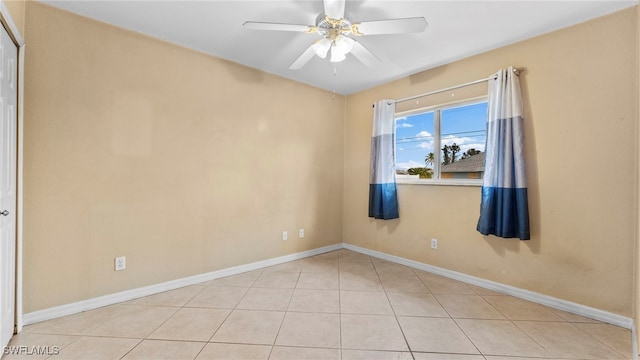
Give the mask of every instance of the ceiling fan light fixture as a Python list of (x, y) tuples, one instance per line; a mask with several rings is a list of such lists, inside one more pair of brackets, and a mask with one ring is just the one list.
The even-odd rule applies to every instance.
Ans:
[(335, 46), (339, 48), (345, 54), (349, 53), (352, 49), (355, 42), (355, 40), (343, 35), (338, 35), (335, 40)]
[(334, 44), (331, 48), (331, 56), (330, 61), (335, 63), (336, 62), (340, 62), (346, 59), (346, 52), (342, 51), (344, 50), (335, 45)]
[(316, 55), (322, 58), (326, 58), (327, 54), (329, 50), (332, 46), (332, 41), (326, 38), (322, 38), (314, 43), (312, 47)]
[(352, 23), (350, 18), (345, 17), (345, 4), (347, 0), (321, 0), (325, 11), (320, 13), (316, 16), (315, 25), (304, 25), (296, 24), (247, 21), (242, 25), (247, 29), (314, 33), (322, 37), (309, 45), (305, 51), (288, 67), (292, 70), (299, 70), (316, 56), (325, 59), (331, 50), (329, 60), (334, 63), (343, 61), (349, 53), (355, 58), (367, 66), (374, 66), (382, 61), (364, 47), (361, 43), (353, 39), (352, 36), (379, 35), (413, 33), (420, 33), (425, 31), (427, 24), (425, 17), (418, 17), (387, 19)]

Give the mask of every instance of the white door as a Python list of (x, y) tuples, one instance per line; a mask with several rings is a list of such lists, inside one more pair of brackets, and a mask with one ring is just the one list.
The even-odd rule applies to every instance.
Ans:
[(0, 166), (0, 349), (6, 346), (14, 332), (15, 316), (16, 223), (16, 175), (17, 153), (17, 48), (5, 29), (0, 25)]

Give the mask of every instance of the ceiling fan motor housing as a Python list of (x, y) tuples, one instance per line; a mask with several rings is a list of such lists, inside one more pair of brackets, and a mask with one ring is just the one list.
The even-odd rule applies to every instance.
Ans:
[(341, 35), (345, 35), (351, 33), (351, 29), (352, 25), (350, 21), (346, 18), (338, 19), (334, 19), (330, 18), (323, 13), (320, 13), (316, 19), (316, 28), (318, 33), (323, 36), (331, 40), (335, 40), (337, 36)]

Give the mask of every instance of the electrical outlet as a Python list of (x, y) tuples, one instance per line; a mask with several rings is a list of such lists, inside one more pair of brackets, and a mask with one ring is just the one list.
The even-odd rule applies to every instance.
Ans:
[(288, 235), (287, 231), (283, 231), (282, 236), (282, 240), (286, 240), (288, 239)]
[(299, 238), (304, 238), (304, 229), (299, 229)]
[(123, 257), (116, 257), (115, 260), (115, 271), (125, 270), (126, 268), (126, 257), (122, 256)]
[(431, 248), (433, 249), (437, 249), (438, 247), (438, 240), (436, 239), (431, 239)]

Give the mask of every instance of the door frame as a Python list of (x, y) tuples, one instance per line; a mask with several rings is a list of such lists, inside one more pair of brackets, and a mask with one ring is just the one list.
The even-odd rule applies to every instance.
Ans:
[(24, 107), (24, 58), (25, 44), (21, 33), (12, 18), (7, 8), (4, 0), (0, 0), (0, 22), (7, 31), (17, 48), (18, 52), (18, 67), (17, 122), (17, 148), (16, 193), (17, 197), (16, 228), (16, 263), (15, 316), (14, 323), (16, 332), (19, 333), (22, 329), (23, 325), (22, 286), (22, 273), (23, 265), (22, 261), (23, 245), (23, 156), (23, 143), (24, 123), (23, 119)]

